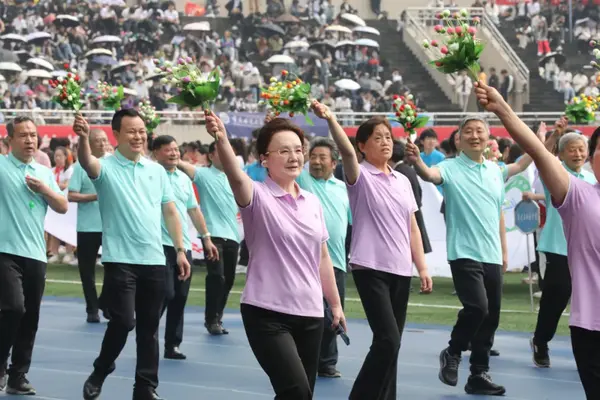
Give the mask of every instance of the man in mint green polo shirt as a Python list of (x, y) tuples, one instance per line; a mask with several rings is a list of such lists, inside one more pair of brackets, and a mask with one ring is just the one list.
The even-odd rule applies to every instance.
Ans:
[(457, 295), (463, 306), (452, 332), (449, 346), (440, 353), (440, 380), (447, 385), (456, 386), (461, 355), (471, 345), (471, 373), (464, 390), (469, 394), (500, 395), (505, 394), (505, 388), (492, 382), (488, 374), (490, 353), (495, 333), (499, 323), (502, 293), (502, 274), (506, 267), (507, 255), (504, 217), (502, 209), (505, 196), (504, 182), (509, 172), (507, 168), (501, 169), (496, 163), (486, 160), (483, 155), (488, 143), (490, 133), (488, 124), (484, 119), (475, 116), (464, 119), (459, 126), (461, 153), (455, 158), (445, 160), (430, 169), (421, 159), (418, 148), (412, 143), (407, 144), (407, 153), (421, 179), (443, 187), (446, 205), (447, 252)]
[[(537, 250), (545, 253), (546, 259), (546, 270), (544, 276), (544, 284), (535, 331), (530, 343), (533, 355), (534, 364), (538, 367), (543, 368), (551, 367), (548, 346), (554, 335), (561, 317), (568, 304), (572, 290), (572, 285), (567, 254), (567, 242), (563, 227), (563, 222), (557, 210), (553, 205), (550, 194), (545, 184), (544, 186), (545, 202), (547, 209), (546, 221), (538, 242)], [(587, 137), (575, 132), (570, 132), (561, 137), (558, 143), (559, 156), (563, 163), (564, 168), (572, 175), (594, 185), (597, 181), (594, 174), (583, 168), (589, 152)]]
[(223, 327), (222, 318), (229, 294), (234, 283), (239, 250), (240, 236), (237, 217), (239, 209), (217, 153), (214, 141), (209, 147), (210, 167), (196, 167), (184, 162), (180, 162), (178, 167), (192, 179), (198, 190), (200, 201), (200, 206), (206, 219), (206, 223), (212, 237), (212, 241), (218, 249), (218, 259), (213, 260), (207, 259), (205, 326), (208, 332), (212, 335), (228, 334), (227, 330)]
[[(209, 261), (218, 258), (218, 250), (212, 242), (206, 224), (205, 219), (200, 209), (193, 189), (191, 180), (182, 172), (177, 170), (177, 166), (180, 160), (181, 152), (176, 140), (172, 136), (162, 135), (155, 138), (152, 143), (152, 149), (155, 160), (165, 168), (175, 197), (175, 202), (182, 225), (183, 239), (188, 263), (192, 264), (192, 244), (188, 231), (188, 216), (192, 221), (193, 225), (203, 238), (203, 245), (204, 253)], [(184, 311), (190, 288), (191, 278), (184, 281), (177, 279), (179, 273), (176, 262), (177, 254), (164, 219), (163, 218), (162, 229), (162, 242), (166, 260), (167, 271), (166, 286), (166, 299), (161, 315), (167, 310), (165, 333), (165, 346), (164, 357), (168, 359), (183, 360), (187, 357), (180, 351), (179, 347), (183, 339)]]
[(129, 332), (135, 328), (137, 338), (137, 360), (133, 396), (134, 400), (160, 399), (157, 393), (159, 360), (157, 332), (165, 296), (166, 261), (162, 244), (162, 232), (161, 223), (163, 217), (177, 252), (177, 264), (180, 270), (179, 279), (186, 280), (190, 274), (190, 265), (186, 257), (181, 225), (172, 188), (165, 170), (162, 166), (142, 156), (147, 142), (147, 131), (143, 120), (135, 109), (124, 109), (115, 113), (111, 125), (119, 146), (113, 156), (99, 159), (91, 154), (88, 125), (81, 115), (76, 115), (73, 129), (80, 138), (78, 154), (79, 162), (92, 181), (96, 189), (102, 221), (102, 260), (105, 269), (104, 300), (111, 317), (106, 330), (100, 353), (94, 364), (94, 370), (84, 384), (83, 395), (85, 400), (97, 399), (107, 376), (115, 369), (115, 362), (126, 343)]
[[(37, 150), (38, 137), (36, 124), (28, 117), (17, 117), (7, 124), (8, 142), (12, 150), (8, 155), (0, 155), (0, 391), (6, 389), (6, 393), (21, 395), (35, 395), (36, 391), (26, 378), (30, 367), (38, 324), (41, 300), (44, 292), (47, 261), (44, 233), (44, 224), (48, 206), (60, 215), (66, 213), (68, 208), (67, 199), (60, 190), (50, 169), (35, 162), (34, 155)], [(7, 368), (8, 355), (12, 348), (11, 368)]]
[[(316, 195), (322, 204), (325, 221), (329, 236), (327, 244), (332, 261), (338, 290), (342, 304), (344, 304), (346, 284), (346, 270), (347, 258), (345, 245), (348, 226), (351, 222), (351, 214), (347, 189), (345, 183), (337, 179), (333, 175), (339, 155), (335, 142), (326, 138), (318, 138), (311, 143), (308, 156), (309, 160), (309, 172), (303, 170), (297, 180), (300, 187)], [(337, 336), (333, 330), (325, 328), (323, 334), (318, 372), (319, 376), (332, 378), (341, 377), (341, 373), (336, 368), (338, 359)]]
[[(80, 164), (76, 163), (74, 167), (72, 176), (69, 181), (68, 194), (69, 202), (77, 203), (77, 243), (78, 267), (82, 284), (84, 296), (86, 303), (87, 323), (100, 323), (99, 313), (100, 304), (97, 292), (95, 275), (98, 253), (102, 243), (102, 223), (96, 190), (92, 182)], [(90, 133), (90, 147), (93, 156), (99, 159), (104, 157), (109, 143), (106, 133), (100, 129), (92, 129)], [(110, 316), (105, 311), (105, 317)]]

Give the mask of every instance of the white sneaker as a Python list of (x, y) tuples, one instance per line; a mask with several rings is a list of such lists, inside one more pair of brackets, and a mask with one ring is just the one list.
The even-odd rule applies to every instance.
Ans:
[(236, 268), (236, 274), (246, 274), (247, 272), (247, 267), (242, 265), (237, 265)]
[(62, 262), (62, 263), (67, 264), (71, 264), (75, 258), (74, 257), (72, 254), (67, 254), (63, 257)]
[(56, 264), (60, 262), (60, 256), (58, 255), (53, 255), (49, 258), (48, 259), (48, 264)]
[(58, 250), (58, 255), (65, 255), (66, 253), (67, 252), (65, 247), (64, 246), (60, 246)]
[(70, 262), (68, 264), (72, 266), (76, 266), (77, 268), (78, 264), (78, 259), (75, 257), (72, 258), (74, 259)]

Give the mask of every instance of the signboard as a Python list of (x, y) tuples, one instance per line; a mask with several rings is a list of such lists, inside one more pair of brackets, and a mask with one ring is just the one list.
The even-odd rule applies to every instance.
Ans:
[(516, 205), (515, 210), (515, 224), (520, 231), (525, 234), (533, 233), (539, 228), (540, 224), (540, 211), (539, 207), (536, 202), (529, 200), (523, 200)]

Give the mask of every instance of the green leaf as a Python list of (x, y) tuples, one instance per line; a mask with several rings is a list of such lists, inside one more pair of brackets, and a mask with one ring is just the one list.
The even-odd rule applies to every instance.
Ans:
[(431, 117), (425, 116), (418, 116), (415, 120), (411, 125), (412, 128), (415, 129), (423, 127), (427, 124), (430, 118)]
[(179, 94), (168, 99), (167, 102), (168, 103), (176, 104), (181, 105), (185, 105), (187, 104), (185, 99), (184, 98), (183, 94)]

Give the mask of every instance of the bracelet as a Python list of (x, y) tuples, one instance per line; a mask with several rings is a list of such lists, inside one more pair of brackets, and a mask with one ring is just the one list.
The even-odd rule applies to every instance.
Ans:
[(210, 232), (206, 232), (208, 233), (202, 234), (199, 236), (203, 239), (211, 238), (211, 236)]

